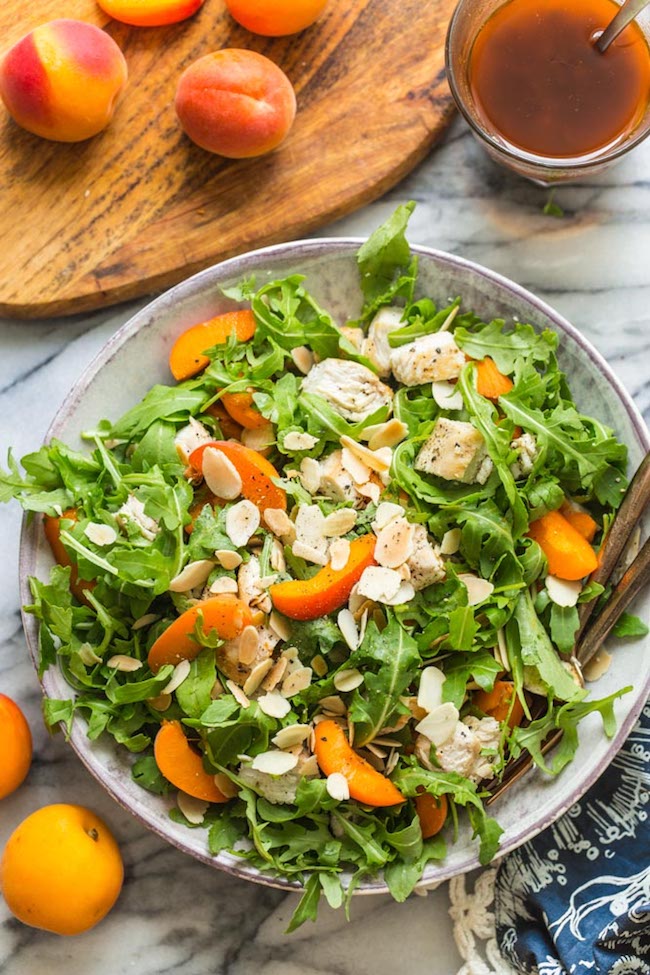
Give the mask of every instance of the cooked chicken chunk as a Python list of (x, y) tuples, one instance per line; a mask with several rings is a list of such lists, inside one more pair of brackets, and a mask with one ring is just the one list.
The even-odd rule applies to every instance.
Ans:
[(515, 479), (528, 476), (532, 471), (538, 452), (537, 443), (534, 436), (524, 432), (520, 437), (513, 439), (510, 446), (518, 451), (518, 456), (515, 462), (511, 465), (510, 469)]
[(390, 362), (394, 376), (400, 382), (408, 386), (414, 386), (426, 383), (458, 378), (466, 362), (465, 355), (457, 345), (451, 333), (445, 331), (424, 336), (391, 351)]
[(334, 410), (346, 419), (354, 423), (364, 420), (382, 407), (392, 407), (393, 391), (387, 386), (368, 368), (358, 363), (335, 358), (328, 358), (313, 366), (302, 382), (302, 389), (306, 392), (316, 394), (327, 400)]
[[(500, 735), (500, 725), (492, 716), (479, 719), (470, 716), (457, 723), (453, 736), (436, 750), (436, 757), (441, 768), (448, 772), (456, 772), (476, 782), (490, 776), (498, 751)], [(495, 754), (480, 755), (483, 750)]]
[(402, 308), (384, 307), (376, 314), (369, 327), (368, 334), (363, 343), (361, 351), (366, 358), (370, 360), (381, 378), (388, 378), (391, 373), (391, 355), (393, 351), (389, 344), (388, 338), (391, 332), (403, 327), (405, 323), (401, 320), (403, 312)]
[(250, 665), (243, 664), (239, 658), (239, 638), (227, 641), (216, 649), (216, 660), (219, 670), (228, 678), (240, 686), (243, 686), (255, 666), (272, 656), (274, 650), (280, 638), (269, 628), (261, 625), (258, 629), (258, 637), (259, 641), (255, 658)]
[(255, 792), (274, 804), (295, 803), (297, 787), (302, 777), (316, 777), (319, 773), (317, 765), (304, 749), (296, 767), (288, 773), (278, 776), (255, 770), (243, 764), (237, 772), (242, 781)]
[[(415, 469), (447, 479), (469, 483), (476, 482), (483, 463), (487, 456), (485, 443), (479, 431), (469, 423), (440, 417), (437, 421), (432, 433), (420, 450), (415, 461)], [(486, 480), (491, 471), (487, 470)]]
[(442, 580), (445, 576), (444, 562), (441, 556), (438, 546), (434, 546), (429, 540), (426, 528), (422, 525), (414, 525), (413, 530), (413, 551), (406, 563), (410, 571), (410, 581), (416, 591)]

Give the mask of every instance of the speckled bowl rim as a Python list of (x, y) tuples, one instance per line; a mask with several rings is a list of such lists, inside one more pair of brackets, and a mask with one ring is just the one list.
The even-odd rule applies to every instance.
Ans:
[[(180, 300), (200, 292), (205, 286), (226, 278), (248, 277), (261, 264), (295, 257), (298, 268), (302, 259), (352, 253), (366, 240), (362, 237), (333, 237), (293, 241), (254, 250), (201, 271), (158, 296), (141, 309), (118, 330), (94, 357), (70, 391), (55, 416), (46, 434), (46, 442), (57, 436), (61, 427), (75, 411), (82, 396), (97, 374), (135, 333), (155, 320), (157, 311), (166, 308), (171, 300)], [(631, 396), (605, 360), (580, 331), (548, 304), (526, 289), (498, 273), (469, 260), (436, 249), (413, 245), (411, 250), (420, 256), (434, 259), (438, 265), (466, 270), (533, 306), (582, 349), (592, 364), (605, 378), (626, 410), (639, 442), (645, 451), (650, 450), (650, 433)], [(125, 800), (119, 789), (106, 783), (103, 776), (103, 767), (89, 747), (85, 734), (77, 725), (70, 738), (70, 744), (90, 773), (119, 804), (160, 837), (201, 862), (237, 877), (270, 887), (296, 892), (304, 889), (299, 883), (264, 874), (246, 863), (228, 862), (189, 847), (178, 837), (169, 835), (151, 816), (146, 805)], [(577, 787), (570, 788), (549, 814), (527, 828), (508, 834), (493, 863), (549, 827), (579, 800), (605, 770), (622, 746), (650, 694), (650, 677), (634, 704), (620, 721), (606, 754)], [(23, 517), (20, 546), (19, 567), (21, 603), (25, 606), (31, 599), (27, 578), (36, 572), (36, 533), (40, 520)], [(448, 866), (441, 864), (427, 868), (419, 885), (436, 884), (480, 867), (478, 855), (472, 852), (464, 860)], [(24, 631), (34, 666), (38, 671), (38, 627), (36, 619), (21, 608)], [(355, 889), (355, 894), (388, 893), (385, 882), (369, 880)]]

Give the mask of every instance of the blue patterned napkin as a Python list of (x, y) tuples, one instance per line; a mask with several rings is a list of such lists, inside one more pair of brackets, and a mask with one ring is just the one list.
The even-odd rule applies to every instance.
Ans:
[(497, 939), (502, 953), (517, 972), (538, 975), (650, 975), (650, 826), (648, 819), (650, 780), (650, 705), (646, 707), (621, 751), (590, 791), (553, 826), (503, 860), (498, 872), (495, 887), (495, 910)]

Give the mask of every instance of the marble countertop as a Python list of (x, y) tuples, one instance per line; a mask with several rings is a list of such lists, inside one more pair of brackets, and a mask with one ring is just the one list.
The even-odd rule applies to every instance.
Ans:
[[(40, 690), (28, 658), (19, 615), (18, 572), (19, 507), (14, 504), (0, 508), (0, 536), (3, 540), (0, 593), (0, 690), (14, 698), (24, 709), (34, 731), (35, 761), (25, 785), (1, 804), (0, 848), (19, 821), (41, 805), (59, 801), (87, 804), (107, 819), (122, 847), (126, 866), (126, 885), (114, 911), (95, 930), (71, 940), (24, 927), (0, 905), (0, 970), (6, 975), (68, 975), (175, 972), (179, 975), (353, 975), (388, 975), (398, 970), (414, 975), (454, 975), (466, 959), (454, 943), (447, 885), (399, 906), (387, 897), (355, 898), (351, 924), (324, 907), (316, 925), (307, 925), (289, 938), (282, 935), (295, 904), (295, 896), (234, 880), (191, 860), (153, 836), (111, 800), (85, 770), (61, 737), (48, 738), (40, 719)], [(559, 189), (556, 199), (566, 214), (560, 220), (542, 213), (548, 193), (495, 167), (475, 144), (463, 123), (457, 119), (444, 141), (415, 172), (382, 199), (320, 232), (324, 235), (366, 235), (400, 203), (412, 198), (419, 202), (408, 231), (411, 241), (456, 253), (491, 267), (542, 296), (581, 329), (614, 367), (647, 419), (650, 414), (650, 383), (645, 355), (650, 355), (650, 281), (647, 258), (650, 248), (650, 141), (614, 169), (587, 184)], [(144, 300), (97, 313), (67, 319), (30, 322), (0, 320), (0, 454), (13, 446), (18, 457), (40, 445), (53, 414), (77, 376), (113, 332), (144, 304)]]

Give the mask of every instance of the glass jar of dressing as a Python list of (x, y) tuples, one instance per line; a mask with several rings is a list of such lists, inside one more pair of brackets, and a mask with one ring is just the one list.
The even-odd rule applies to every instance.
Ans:
[(619, 6), (612, 0), (471, 0), (461, 0), (451, 20), (447, 38), (447, 71), (453, 95), (477, 137), (495, 160), (531, 179), (546, 184), (575, 180), (601, 171), (643, 139), (650, 130), (650, 16), (645, 12), (622, 32), (603, 55), (595, 48), (595, 40), (615, 15)]

